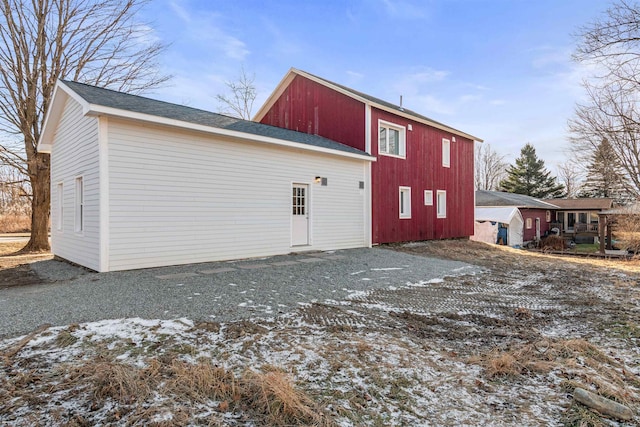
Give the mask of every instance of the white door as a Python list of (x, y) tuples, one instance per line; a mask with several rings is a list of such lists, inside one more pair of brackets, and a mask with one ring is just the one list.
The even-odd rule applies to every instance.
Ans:
[(309, 208), (308, 185), (304, 184), (293, 184), (292, 191), (292, 246), (305, 245), (309, 245)]

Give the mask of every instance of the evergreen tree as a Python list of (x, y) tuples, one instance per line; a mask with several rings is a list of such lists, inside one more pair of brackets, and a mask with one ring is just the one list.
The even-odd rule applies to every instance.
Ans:
[(562, 197), (564, 190), (564, 186), (556, 181), (556, 180), (546, 168), (542, 159), (538, 159), (534, 147), (528, 142), (521, 150), (520, 157), (516, 159), (515, 165), (510, 165), (507, 170), (507, 178), (501, 181), (500, 186), (501, 190), (503, 191), (531, 196), (537, 198), (547, 198)]
[(631, 197), (628, 190), (628, 181), (622, 172), (623, 170), (612, 146), (607, 139), (603, 139), (591, 156), (591, 162), (587, 172), (585, 183), (579, 197), (602, 197), (613, 198), (620, 203), (623, 204), (628, 201)]

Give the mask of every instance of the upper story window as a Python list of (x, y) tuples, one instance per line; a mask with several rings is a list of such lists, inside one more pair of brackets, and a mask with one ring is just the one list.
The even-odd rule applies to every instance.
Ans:
[(442, 166), (445, 167), (450, 167), (450, 140), (446, 139), (442, 139)]
[(379, 154), (399, 157), (404, 158), (406, 157), (406, 127), (400, 126), (379, 120), (379, 132), (378, 147)]

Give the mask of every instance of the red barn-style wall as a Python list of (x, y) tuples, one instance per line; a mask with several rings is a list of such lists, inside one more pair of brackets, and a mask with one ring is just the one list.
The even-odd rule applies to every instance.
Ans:
[[(524, 223), (523, 228), (523, 239), (525, 242), (534, 240), (536, 235), (536, 218), (540, 218), (540, 235), (543, 236), (550, 228), (550, 222), (547, 222), (547, 210), (539, 209), (524, 208), (520, 208)], [(531, 228), (527, 228), (527, 218), (531, 219)]]
[[(372, 244), (465, 237), (474, 234), (474, 141), (479, 139), (436, 122), (432, 126), (426, 117), (304, 72), (292, 68), (254, 118), (262, 123), (322, 136), (367, 152), (377, 157), (371, 168)], [(379, 121), (405, 128), (405, 158), (379, 153)], [(400, 218), (400, 187), (411, 187), (411, 201), (410, 218)], [(446, 191), (446, 217), (437, 218), (437, 191)], [(450, 167), (443, 166), (442, 139), (450, 140)], [(432, 204), (425, 205), (425, 189), (432, 192)]]

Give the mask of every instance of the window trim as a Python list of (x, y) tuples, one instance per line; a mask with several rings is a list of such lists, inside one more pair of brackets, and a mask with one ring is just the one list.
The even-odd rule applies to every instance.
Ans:
[(533, 227), (533, 223), (532, 218), (526, 218), (525, 223), (525, 228), (528, 229), (532, 229)]
[[(406, 159), (406, 127), (395, 123), (389, 122), (382, 120), (378, 120), (378, 131), (377, 138), (378, 155)], [(382, 128), (393, 129), (399, 131), (399, 139), (398, 154), (389, 153), (380, 150), (380, 131)], [(387, 148), (388, 150), (388, 143)]]
[[(446, 190), (437, 190), (436, 194), (437, 212), (437, 218), (446, 218), (447, 216), (447, 194)], [(440, 203), (441, 199), (439, 198), (442, 196), (444, 197), (443, 202), (444, 200), (444, 203)]]
[[(411, 219), (411, 187), (401, 186), (399, 188), (399, 219)], [(406, 196), (403, 199), (403, 194)], [(403, 201), (405, 202), (403, 207)]]
[(75, 207), (74, 230), (75, 232), (81, 234), (84, 232), (85, 226), (85, 194), (84, 177), (81, 175), (75, 177)]
[(442, 141), (442, 166), (448, 168), (450, 168), (451, 162), (451, 142), (448, 138), (443, 138)]
[(56, 229), (59, 231), (63, 231), (64, 225), (64, 182), (57, 182), (57, 212)]
[(427, 206), (433, 206), (433, 190), (424, 190), (424, 205)]

